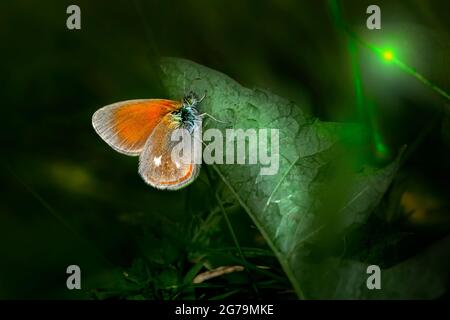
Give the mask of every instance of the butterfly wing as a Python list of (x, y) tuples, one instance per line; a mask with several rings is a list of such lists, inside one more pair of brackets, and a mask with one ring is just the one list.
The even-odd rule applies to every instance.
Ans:
[(181, 102), (177, 101), (162, 99), (140, 99), (138, 100), (131, 100), (119, 102), (106, 106), (96, 111), (92, 118), (93, 127), (103, 140), (114, 149), (119, 152), (128, 155), (135, 156), (141, 153), (145, 144), (153, 130), (168, 113), (177, 110), (181, 107)]
[[(176, 190), (182, 188), (194, 180), (198, 176), (200, 169), (199, 164), (185, 162), (172, 159), (172, 151), (176, 144), (181, 142), (171, 141), (171, 137), (173, 130), (177, 129), (168, 115), (156, 126), (148, 140), (139, 158), (139, 173), (146, 183), (159, 189)], [(201, 118), (195, 125), (201, 127)], [(192, 147), (194, 137), (192, 134), (191, 142)]]

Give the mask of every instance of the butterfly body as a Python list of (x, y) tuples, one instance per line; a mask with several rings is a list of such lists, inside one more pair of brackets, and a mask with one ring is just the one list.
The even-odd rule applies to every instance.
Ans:
[(139, 156), (139, 173), (146, 183), (159, 189), (177, 190), (192, 182), (198, 175), (201, 165), (193, 163), (182, 163), (172, 159), (171, 152), (175, 144), (170, 137), (175, 129), (186, 129), (191, 135), (196, 128), (201, 128), (202, 120), (198, 112), (198, 107), (203, 98), (199, 98), (195, 93), (191, 92), (180, 101), (161, 99), (144, 99), (123, 101), (106, 106), (96, 111), (92, 118), (92, 123), (95, 130), (104, 141), (118, 152), (132, 156)]
[(190, 93), (190, 94), (184, 97), (181, 105), (180, 109), (172, 113), (174, 121), (178, 123), (180, 127), (182, 127), (192, 133), (194, 129), (198, 126), (201, 119), (198, 113), (198, 104), (201, 100), (194, 93)]

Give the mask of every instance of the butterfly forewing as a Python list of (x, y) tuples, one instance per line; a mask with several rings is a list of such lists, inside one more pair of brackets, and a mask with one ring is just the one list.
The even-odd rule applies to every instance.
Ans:
[(106, 106), (95, 112), (92, 118), (92, 123), (94, 128), (101, 138), (117, 151), (127, 155), (139, 155), (142, 151), (146, 143), (153, 131), (167, 114), (180, 108), (181, 102), (163, 99), (140, 99), (138, 100), (131, 100), (119, 102)]

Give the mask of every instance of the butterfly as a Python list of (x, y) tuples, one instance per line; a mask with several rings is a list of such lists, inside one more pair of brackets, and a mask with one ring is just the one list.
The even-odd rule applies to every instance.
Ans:
[(141, 99), (124, 101), (111, 104), (101, 108), (94, 113), (92, 119), (92, 124), (96, 132), (107, 144), (120, 153), (131, 156), (139, 156), (139, 174), (147, 184), (159, 189), (176, 190), (184, 187), (196, 179), (200, 171), (200, 164), (173, 161), (171, 155), (174, 144), (171, 138), (172, 133), (177, 129), (184, 129), (191, 134), (202, 125), (202, 117), (199, 113), (198, 108), (205, 96), (201, 98), (191, 91), (180, 101), (161, 99)]

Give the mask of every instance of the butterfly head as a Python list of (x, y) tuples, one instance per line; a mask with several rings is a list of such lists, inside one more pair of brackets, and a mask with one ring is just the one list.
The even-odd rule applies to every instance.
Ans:
[(182, 127), (190, 132), (192, 132), (196, 126), (200, 123), (201, 119), (198, 113), (198, 107), (200, 103), (204, 97), (200, 97), (195, 93), (191, 91), (186, 95), (184, 97), (182, 101), (182, 105), (180, 109), (173, 113), (173, 119), (177, 122), (178, 126)]
[(183, 107), (191, 107), (196, 108), (200, 102), (204, 99), (205, 96), (204, 96), (200, 98), (197, 94), (192, 91), (189, 92), (189, 93), (185, 95), (182, 102), (183, 102)]

